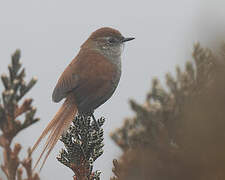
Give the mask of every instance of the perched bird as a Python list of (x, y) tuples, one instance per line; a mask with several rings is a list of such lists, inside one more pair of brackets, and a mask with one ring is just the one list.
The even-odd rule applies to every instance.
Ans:
[(92, 33), (88, 39), (83, 44), (78, 54), (66, 68), (59, 79), (55, 87), (52, 95), (52, 99), (54, 102), (58, 102), (65, 98), (65, 101), (54, 117), (44, 130), (32, 149), (32, 153), (34, 151), (42, 139), (48, 134), (48, 137), (43, 150), (35, 166), (36, 167), (44, 153), (47, 153), (41, 166), (42, 168), (47, 158), (62, 134), (68, 127), (77, 113), (93, 115), (94, 110), (107, 101), (113, 94), (119, 82), (121, 74), (121, 55), (123, 48), (124, 42), (132, 40), (135, 38), (124, 38), (119, 31), (108, 27), (104, 27), (99, 29)]

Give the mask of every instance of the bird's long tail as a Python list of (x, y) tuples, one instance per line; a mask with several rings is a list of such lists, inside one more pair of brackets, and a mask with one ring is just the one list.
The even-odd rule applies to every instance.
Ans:
[(66, 130), (72, 121), (75, 116), (77, 112), (77, 107), (74, 101), (74, 98), (70, 96), (69, 95), (63, 104), (54, 117), (44, 130), (33, 147), (31, 151), (31, 153), (35, 150), (43, 138), (47, 135), (48, 135), (48, 137), (43, 150), (35, 165), (34, 168), (35, 169), (45, 152), (47, 152), (44, 159), (40, 169), (41, 170), (45, 163), (50, 153), (56, 144), (58, 140), (62, 134), (64, 130)]

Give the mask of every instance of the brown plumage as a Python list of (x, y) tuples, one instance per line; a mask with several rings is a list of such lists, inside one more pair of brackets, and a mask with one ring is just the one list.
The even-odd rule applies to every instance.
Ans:
[(50, 123), (46, 127), (32, 149), (32, 153), (39, 144), (43, 138), (49, 134), (43, 150), (35, 166), (35, 168), (46, 151), (46, 154), (41, 167), (42, 168), (47, 158), (57, 142), (62, 133), (67, 129), (77, 112), (84, 114), (92, 114), (96, 108), (101, 105), (111, 97), (117, 86), (121, 75), (121, 58), (122, 46), (124, 42), (135, 38), (124, 38), (117, 30), (110, 28), (101, 28), (93, 33), (81, 47), (81, 49), (79, 53), (67, 67), (62, 74), (57, 83), (52, 95), (53, 102), (58, 102), (65, 98), (65, 101)]

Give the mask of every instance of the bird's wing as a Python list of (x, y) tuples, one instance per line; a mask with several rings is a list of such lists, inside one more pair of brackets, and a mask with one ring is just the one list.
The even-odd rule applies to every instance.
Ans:
[[(96, 95), (101, 92), (99, 90), (103, 85), (110, 84), (112, 77), (114, 77), (116, 72), (114, 66), (110, 62), (105, 60), (104, 56), (94, 50), (85, 50), (85, 49), (80, 51), (76, 58), (69, 64), (59, 79), (57, 84), (53, 92), (52, 98), (54, 102), (58, 102), (65, 97), (72, 91), (75, 93), (78, 101), (82, 101), (85, 97), (89, 97), (91, 94)], [(105, 90), (109, 91), (109, 87)]]
[(60, 101), (67, 96), (69, 92), (71, 92), (75, 87), (76, 89), (77, 83), (78, 85), (79, 77), (77, 73), (76, 74), (77, 64), (78, 58), (77, 57), (73, 59), (73, 61), (69, 64), (60, 77), (53, 91), (52, 98), (52, 99), (54, 102), (58, 102)]

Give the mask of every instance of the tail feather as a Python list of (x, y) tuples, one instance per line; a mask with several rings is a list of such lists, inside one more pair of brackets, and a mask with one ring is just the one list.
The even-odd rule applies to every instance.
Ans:
[(48, 137), (44, 146), (44, 148), (41, 153), (34, 167), (34, 169), (36, 168), (39, 163), (41, 159), (47, 150), (47, 154), (46, 154), (40, 169), (41, 170), (45, 163), (49, 155), (56, 144), (58, 140), (62, 134), (64, 130), (66, 130), (72, 121), (77, 112), (77, 108), (76, 105), (73, 100), (73, 97), (68, 97), (65, 101), (52, 120), (47, 126), (44, 130), (39, 138), (33, 147), (31, 151), (32, 152), (34, 151), (42, 140), (42, 139), (48, 135)]
[(57, 132), (57, 134), (54, 138), (50, 143), (50, 145), (46, 155), (44, 159), (40, 169), (42, 169), (42, 168), (44, 165), (47, 159), (47, 158), (56, 144), (58, 140), (62, 134), (66, 126), (66, 130), (67, 129), (71, 122), (71, 118), (72, 119), (75, 117), (70, 115), (72, 114), (67, 114), (69, 115), (65, 118), (65, 122), (64, 120), (61, 125), (57, 126), (56, 130), (55, 128), (55, 133), (53, 134), (56, 134)]
[[(45, 152), (46, 152), (47, 148), (51, 146), (51, 140), (52, 142), (54, 138), (53, 137), (55, 130), (57, 126), (53, 126), (51, 130), (50, 128), (51, 131), (49, 137), (48, 135), (48, 139), (47, 139), (43, 149), (36, 163), (35, 164), (34, 168), (32, 169), (35, 169), (39, 163)], [(43, 165), (42, 165), (40, 169), (41, 171), (41, 169)]]
[[(31, 153), (35, 150), (43, 138), (47, 137), (46, 136), (49, 132), (51, 130), (55, 127), (57, 126), (54, 126), (58, 123), (57, 122), (63, 111), (63, 110), (62, 106), (58, 111), (55, 116), (50, 122), (44, 130), (41, 135), (38, 139), (35, 144), (32, 148)], [(50, 136), (49, 137), (50, 139)]]

